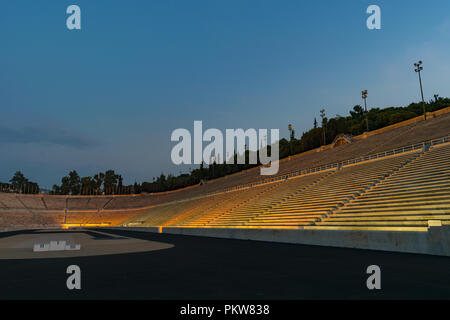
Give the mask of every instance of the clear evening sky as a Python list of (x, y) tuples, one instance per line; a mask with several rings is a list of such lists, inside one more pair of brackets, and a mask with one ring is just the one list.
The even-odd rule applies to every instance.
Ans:
[[(319, 110), (325, 108), (328, 116), (346, 115), (355, 104), (362, 104), (360, 90), (369, 90), (368, 102), (370, 107), (401, 106), (420, 99), (417, 76), (412, 64), (421, 58), (424, 62), (423, 80), (426, 99), (431, 99), (435, 93), (450, 97), (450, 2), (446, 0), (419, 1), (403, 0), (377, 1), (347, 0), (343, 1), (259, 0), (160, 0), (144, 1), (54, 0), (26, 1), (1, 1), (0, 11), (0, 181), (7, 182), (16, 170), (21, 170), (28, 178), (48, 188), (74, 168), (84, 177), (110, 168), (123, 175), (126, 183), (149, 181), (162, 172), (177, 174), (181, 170), (170, 163), (170, 151), (173, 145), (169, 136), (175, 128), (192, 129), (194, 120), (203, 120), (204, 128), (280, 128), (281, 137), (288, 137), (287, 125), (292, 122), (298, 136), (313, 125), (314, 116), (319, 118)], [(382, 12), (382, 30), (371, 31), (366, 28), (366, 8), (372, 4), (380, 5)], [(82, 31), (69, 31), (66, 27), (66, 8), (73, 3), (81, 7)]]

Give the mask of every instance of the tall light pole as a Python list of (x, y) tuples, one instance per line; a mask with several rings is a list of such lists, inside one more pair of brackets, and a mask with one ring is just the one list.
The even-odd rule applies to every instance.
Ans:
[(326, 145), (326, 118), (325, 109), (321, 109), (320, 111), (320, 115), (322, 119), (322, 125), (323, 141), (323, 145)]
[(291, 124), (289, 124), (288, 127), (288, 129), (290, 133), (290, 143), (289, 141), (290, 149), (290, 155), (292, 155), (292, 142), (295, 136), (295, 132)]
[(369, 132), (368, 114), (367, 107), (366, 99), (367, 99), (368, 92), (367, 90), (363, 90), (362, 92), (361, 90), (363, 100), (364, 100), (365, 111), (366, 125), (366, 132)]
[(423, 69), (422, 64), (424, 63), (420, 60), (419, 62), (414, 64), (415, 68), (415, 72), (417, 72), (419, 77), (420, 88), (421, 92), (422, 102), (424, 118), (426, 121), (426, 114), (424, 97), (423, 92), (422, 81), (421, 76), (421, 72)]
[(295, 132), (291, 124), (289, 124), (288, 127), (288, 129), (290, 133), (290, 140), (293, 140), (295, 137)]

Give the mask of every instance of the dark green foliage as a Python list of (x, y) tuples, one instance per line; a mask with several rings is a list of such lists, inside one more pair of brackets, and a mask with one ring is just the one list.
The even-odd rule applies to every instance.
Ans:
[(135, 185), (123, 186), (123, 179), (121, 175), (116, 174), (114, 170), (108, 170), (104, 173), (100, 172), (92, 176), (80, 177), (76, 171), (71, 171), (68, 176), (64, 176), (61, 180), (61, 185), (54, 185), (50, 193), (52, 194), (73, 195), (99, 195), (103, 194), (107, 195), (118, 194), (130, 194), (140, 192), (140, 186), (135, 183)]
[(0, 183), (0, 192), (10, 192), (30, 194), (36, 194), (40, 192), (40, 189), (38, 184), (34, 182), (28, 180), (21, 171), (16, 171), (13, 176), (8, 183)]

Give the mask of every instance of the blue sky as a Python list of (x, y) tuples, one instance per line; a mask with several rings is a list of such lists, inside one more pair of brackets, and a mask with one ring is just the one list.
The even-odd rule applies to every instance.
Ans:
[[(0, 165), (0, 181), (8, 181), (15, 170), (22, 170), (27, 177), (49, 188), (70, 170), (75, 169), (82, 175), (91, 175), (100, 170), (114, 169), (123, 175), (126, 183), (149, 180), (163, 172), (179, 174), (180, 169), (170, 163), (170, 150), (174, 144), (170, 140), (171, 131), (180, 127), (192, 130), (194, 120), (203, 120), (204, 128), (280, 128), (281, 136), (288, 136), (287, 125), (292, 123), (298, 134), (311, 127), (321, 108), (326, 108), (328, 116), (345, 115), (352, 106), (361, 103), (360, 90), (369, 90), (369, 107), (382, 107), (404, 105), (419, 98), (417, 75), (413, 71), (413, 63), (420, 59), (424, 61), (424, 89), (427, 100), (436, 93), (450, 97), (450, 2), (446, 0), (416, 1), (368, 1), (356, 0), (336, 1), (266, 0), (188, 1), (162, 0), (142, 1), (54, 0), (28, 1), (3, 1), (0, 7)], [(82, 31), (69, 31), (66, 27), (66, 8), (72, 4), (80, 5), (82, 13)], [(380, 5), (382, 12), (382, 30), (371, 31), (366, 28), (366, 8), (372, 4)]]

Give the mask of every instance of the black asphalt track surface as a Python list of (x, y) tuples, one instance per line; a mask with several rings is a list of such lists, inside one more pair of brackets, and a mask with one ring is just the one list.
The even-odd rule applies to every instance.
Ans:
[[(254, 300), (275, 299), (450, 299), (450, 258), (446, 257), (351, 249), (275, 243), (125, 231), (101, 231), (122, 236), (174, 244), (174, 248), (150, 252), (91, 257), (55, 259), (0, 260), (0, 299), (189, 299), (250, 299)], [(81, 268), (82, 290), (68, 290), (66, 286), (66, 270), (69, 265), (77, 265)], [(366, 286), (367, 275), (366, 270), (369, 265), (378, 265), (381, 269), (381, 290), (369, 291)], [(0, 238), (13, 234), (22, 232), (0, 233)]]

